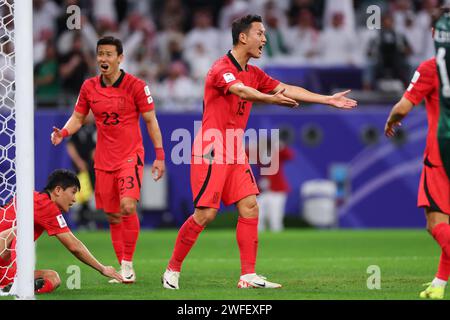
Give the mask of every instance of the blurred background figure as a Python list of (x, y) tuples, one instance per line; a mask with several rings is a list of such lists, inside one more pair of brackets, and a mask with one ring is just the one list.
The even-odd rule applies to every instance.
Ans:
[(39, 107), (59, 108), (63, 106), (59, 102), (59, 98), (61, 91), (59, 72), (59, 64), (56, 47), (52, 41), (47, 41), (44, 59), (35, 66), (34, 71), (35, 96), (37, 105)]
[(95, 207), (92, 203), (93, 197), (94, 196), (93, 189), (95, 185), (94, 156), (97, 139), (97, 133), (93, 114), (90, 112), (86, 119), (86, 124), (75, 134), (71, 136), (66, 145), (66, 147), (74, 168), (80, 181), (81, 186), (81, 190), (77, 195), (77, 206), (75, 210), (73, 220), (76, 222), (79, 229), (96, 229), (96, 212)]
[(258, 204), (260, 209), (258, 225), (258, 230), (261, 231), (269, 230), (273, 232), (279, 232), (284, 230), (284, 219), (287, 196), (290, 191), (289, 183), (286, 177), (284, 167), (286, 163), (294, 158), (294, 152), (288, 145), (288, 138), (289, 134), (286, 130), (280, 132), (280, 142), (268, 140), (267, 145), (268, 149), (264, 150), (260, 147), (259, 154), (260, 162), (259, 167), (277, 166), (273, 162), (278, 162), (278, 170), (275, 174), (266, 176), (260, 175), (258, 179), (258, 186), (260, 190), (260, 194), (258, 197)]

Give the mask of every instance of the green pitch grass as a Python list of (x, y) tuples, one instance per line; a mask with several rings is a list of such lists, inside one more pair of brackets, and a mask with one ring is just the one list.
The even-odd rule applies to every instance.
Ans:
[[(57, 240), (44, 235), (37, 243), (37, 269), (55, 269), (60, 275), (63, 284), (53, 294), (39, 295), (37, 299), (163, 299), (176, 300), (181, 299), (244, 300), (248, 299), (289, 300), (318, 299), (417, 299), (423, 283), (433, 280), (439, 258), (440, 250), (425, 230), (392, 230), (360, 231), (340, 230), (326, 231), (290, 229), (280, 234), (260, 233), (257, 272), (268, 277), (267, 279), (284, 284), (280, 290), (240, 290), (236, 288), (240, 270), (239, 257), (234, 230), (215, 230), (204, 231), (184, 264), (179, 291), (166, 290), (161, 287), (160, 279), (171, 253), (176, 236), (175, 230), (141, 232), (134, 262), (138, 280), (134, 285), (108, 284), (107, 279), (74, 258)], [(106, 264), (117, 266), (108, 232), (81, 232), (76, 234), (99, 260)], [(69, 275), (66, 269), (71, 265), (78, 265), (81, 269), (81, 290), (69, 290), (66, 285)], [(371, 264), (379, 266), (381, 273), (381, 290), (371, 290), (367, 289), (368, 268)]]

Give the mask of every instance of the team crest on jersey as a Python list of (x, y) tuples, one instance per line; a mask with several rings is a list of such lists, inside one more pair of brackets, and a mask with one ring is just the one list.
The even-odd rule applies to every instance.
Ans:
[(63, 228), (67, 227), (67, 224), (63, 216), (61, 215), (63, 214), (59, 215), (56, 217), (59, 225), (61, 227), (59, 228)]
[(235, 77), (232, 73), (225, 73), (223, 76), (224, 79), (226, 83), (229, 83), (237, 79)]
[(119, 97), (118, 100), (118, 110), (121, 111), (125, 111), (126, 109), (126, 104), (125, 97)]

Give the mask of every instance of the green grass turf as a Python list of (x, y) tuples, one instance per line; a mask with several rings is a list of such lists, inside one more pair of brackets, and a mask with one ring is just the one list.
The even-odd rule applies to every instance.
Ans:
[[(184, 262), (179, 291), (166, 290), (161, 287), (160, 278), (171, 254), (176, 235), (175, 230), (141, 232), (134, 261), (138, 281), (132, 285), (108, 284), (107, 279), (72, 256), (57, 240), (44, 235), (39, 239), (37, 247), (37, 269), (55, 269), (60, 275), (63, 284), (53, 294), (39, 295), (37, 299), (164, 299), (175, 300), (182, 299), (243, 300), (250, 299), (287, 300), (310, 299), (417, 299), (423, 283), (431, 281), (434, 276), (439, 258), (440, 250), (425, 230), (385, 230), (363, 231), (339, 230), (326, 231), (290, 229), (280, 234), (260, 233), (257, 272), (267, 276), (269, 280), (282, 283), (284, 288), (277, 290), (240, 290), (236, 288), (240, 270), (239, 257), (234, 230), (205, 230)], [(81, 232), (76, 234), (102, 263), (117, 266), (108, 232)], [(367, 268), (371, 265), (378, 265), (381, 270), (381, 290), (367, 290)], [(66, 285), (69, 275), (66, 271), (69, 265), (81, 266), (81, 290), (69, 290)]]

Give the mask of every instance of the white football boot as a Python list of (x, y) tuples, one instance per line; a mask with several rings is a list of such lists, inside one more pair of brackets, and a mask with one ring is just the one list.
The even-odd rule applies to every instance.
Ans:
[(180, 272), (172, 271), (168, 269), (167, 268), (165, 272), (163, 275), (161, 280), (162, 280), (163, 287), (167, 289), (178, 290), (179, 288), (179, 282)]
[(280, 288), (283, 286), (280, 284), (271, 282), (266, 280), (266, 278), (257, 274), (253, 273), (254, 274), (250, 274), (242, 275), (238, 283), (238, 288), (262, 288), (267, 289)]
[[(123, 281), (122, 283), (129, 284), (134, 283), (136, 280), (136, 276), (135, 271), (134, 271), (132, 262), (127, 261), (123, 260), (121, 266), (120, 274), (122, 275)], [(110, 281), (109, 279), (109, 283), (121, 283), (115, 279), (111, 279)]]

